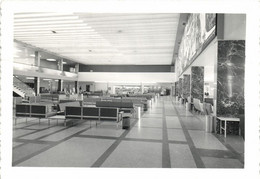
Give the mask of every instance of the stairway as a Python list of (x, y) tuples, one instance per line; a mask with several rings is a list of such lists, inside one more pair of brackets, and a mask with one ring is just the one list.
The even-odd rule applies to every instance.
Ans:
[(13, 92), (14, 92), (24, 98), (27, 97), (31, 96), (35, 96), (35, 93), (33, 89), (22, 81), (16, 77), (13, 77)]

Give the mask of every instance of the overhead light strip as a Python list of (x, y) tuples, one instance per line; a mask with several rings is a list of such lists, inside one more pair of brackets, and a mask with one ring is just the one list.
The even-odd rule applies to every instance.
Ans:
[(36, 18), (30, 18), (26, 19), (24, 18), (20, 19), (16, 19), (15, 17), (14, 21), (15, 23), (26, 22), (30, 22), (45, 21), (52, 21), (63, 20), (67, 20), (80, 19), (76, 16), (64, 16), (58, 17), (52, 16), (52, 17)]
[[(26, 25), (28, 26), (21, 25), (17, 25), (17, 23), (14, 27), (14, 29), (27, 29), (34, 28), (39, 29), (52, 28), (56, 27), (54, 28), (59, 28), (72, 27), (71, 24), (53, 24), (37, 25)], [(92, 27), (85, 25), (87, 24), (81, 23), (77, 23), (79, 24), (73, 24), (73, 27), (77, 28), (79, 27), (90, 28)]]
[(58, 21), (53, 21), (37, 22), (38, 21), (34, 22), (15, 22), (14, 20), (14, 26), (19, 25), (43, 25), (58, 24), (65, 24), (63, 23), (67, 24), (82, 23), (87, 24), (82, 21), (84, 20), (67, 20), (61, 21), (63, 20), (56, 20)]
[(50, 12), (52, 13), (45, 12), (47, 13), (41, 12), (43, 13), (15, 13), (14, 16), (16, 18), (28, 18), (39, 17), (54, 16), (69, 15), (75, 15), (71, 12), (72, 13), (64, 13)]

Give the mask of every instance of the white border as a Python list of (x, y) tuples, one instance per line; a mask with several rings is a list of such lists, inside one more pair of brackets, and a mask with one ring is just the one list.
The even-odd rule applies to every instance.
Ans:
[[(259, 60), (259, 54), (257, 53), (259, 36), (259, 18), (258, 5), (256, 0), (249, 1), (249, 0), (234, 1), (222, 0), (217, 1), (209, 0), (202, 0), (198, 1), (192, 0), (175, 0), (169, 1), (162, 0), (152, 1), (135, 1), (125, 0), (103, 1), (99, 0), (95, 1), (75, 1), (71, 0), (63, 1), (14, 1), (10, 0), (2, 2), (2, 12), (3, 16), (2, 29), (2, 62), (1, 66), (2, 70), (1, 93), (2, 102), (1, 106), (2, 116), (1, 120), (2, 124), (2, 147), (1, 156), (2, 160), (1, 173), (3, 179), (8, 178), (45, 178), (84, 178), (88, 177), (99, 178), (103, 177), (120, 178), (187, 178), (185, 177), (194, 178), (245, 178), (248, 176), (251, 178), (259, 178), (259, 136), (258, 132), (259, 128)], [(11, 93), (12, 85), (12, 57), (11, 50), (7, 48), (12, 46), (10, 28), (8, 24), (12, 23), (12, 12), (20, 12), (31, 11), (35, 12), (42, 11), (51, 11), (55, 12), (74, 11), (99, 13), (106, 12), (114, 13), (119, 12), (124, 13), (128, 12), (135, 13), (169, 13), (188, 12), (241, 13), (247, 13), (246, 48), (245, 97), (246, 103), (246, 130), (245, 150), (246, 152), (245, 159), (245, 169), (107, 169), (99, 168), (95, 169), (87, 168), (41, 168), (11, 167), (12, 135), (12, 125), (11, 121), (12, 107), (12, 97)]]

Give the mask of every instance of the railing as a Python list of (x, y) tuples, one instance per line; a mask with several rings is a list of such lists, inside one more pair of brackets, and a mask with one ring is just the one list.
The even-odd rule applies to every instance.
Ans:
[(24, 75), (29, 74), (33, 76), (43, 76), (47, 78), (64, 79), (73, 80), (77, 80), (78, 75), (76, 73), (63, 71), (53, 69), (42, 67), (40, 67), (33, 65), (14, 62), (13, 65), (14, 69), (14, 73), (21, 74), (21, 73)]
[(33, 89), (29, 86), (19, 79), (15, 77), (13, 77), (13, 86), (17, 89), (25, 93), (25, 96), (35, 96), (35, 93)]

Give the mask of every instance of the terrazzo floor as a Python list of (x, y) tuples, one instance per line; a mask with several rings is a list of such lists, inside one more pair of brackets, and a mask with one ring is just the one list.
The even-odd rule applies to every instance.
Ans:
[(13, 128), (13, 156), (12, 158), (13, 166), (40, 167), (94, 167), (139, 168), (244, 168), (244, 141), (240, 136), (228, 135), (226, 139), (221, 135), (213, 133), (206, 133), (204, 130), (204, 116), (187, 111), (184, 106), (170, 97), (160, 97), (153, 102), (151, 107), (147, 111), (143, 113), (140, 119), (131, 118), (131, 126), (129, 130), (125, 130), (112, 121), (104, 121), (97, 125), (90, 125), (89, 121), (84, 121), (76, 125), (64, 127), (61, 121), (57, 124), (54, 119), (49, 126), (47, 120), (41, 120), (40, 125), (37, 119), (31, 119), (26, 122), (24, 118), (19, 118)]

